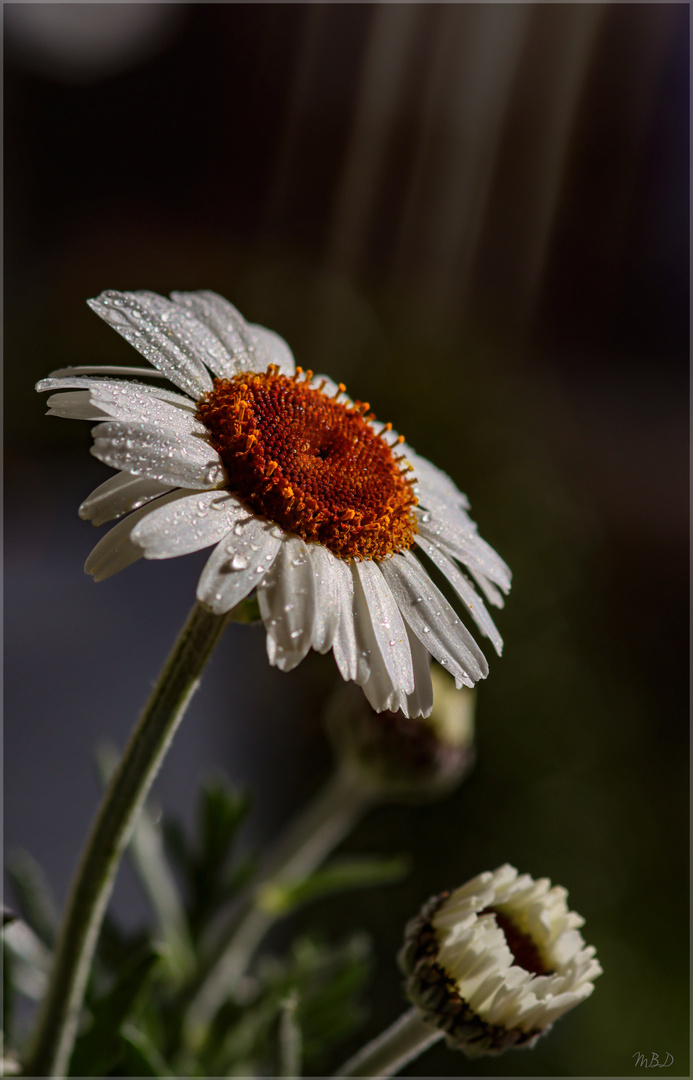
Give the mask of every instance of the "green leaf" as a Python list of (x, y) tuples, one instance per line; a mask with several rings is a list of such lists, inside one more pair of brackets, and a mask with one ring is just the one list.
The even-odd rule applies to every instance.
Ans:
[(227, 1001), (215, 1018), (203, 1062), (210, 1075), (266, 1075), (276, 1065), (270, 1056), (275, 1034), (280, 1034), (284, 1002), (295, 995), (297, 1001), (295, 1021), (300, 1028), (304, 1059), (312, 1061), (324, 1055), (330, 1043), (348, 1033), (363, 1017), (357, 1000), (370, 969), (370, 943), (364, 934), (356, 934), (346, 942), (336, 946), (330, 946), (313, 938), (298, 938), (287, 958), (264, 957), (258, 967), (251, 998), (242, 1003)]
[(198, 811), (198, 843), (195, 849), (188, 854), (188, 878), (191, 897), (189, 919), (194, 938), (198, 938), (205, 925), (237, 887), (237, 875), (229, 875), (226, 868), (238, 831), (250, 808), (250, 800), (246, 795), (236, 792), (222, 779), (211, 779), (201, 789)]
[(269, 882), (259, 890), (255, 902), (259, 909), (272, 916), (284, 916), (301, 905), (329, 894), (353, 889), (393, 883), (401, 879), (410, 870), (410, 860), (403, 856), (388, 858), (374, 856), (334, 860), (306, 878), (284, 882)]
[(3, 945), (12, 960), (13, 985), (16, 990), (32, 1000), (41, 1000), (45, 992), (48, 973), (50, 969), (52, 960), (50, 951), (33, 930), (22, 919), (14, 919), (3, 928)]
[(202, 788), (199, 812), (199, 823), (201, 843), (200, 860), (206, 866), (217, 869), (225, 862), (239, 827), (246, 816), (250, 806), (250, 801), (248, 797), (235, 791), (219, 779), (211, 779)]
[(48, 882), (41, 867), (27, 851), (17, 851), (8, 860), (8, 872), (22, 917), (45, 945), (52, 946), (54, 942), (58, 923), (56, 908)]
[(127, 1075), (135, 1077), (140, 1076), (173, 1076), (172, 1070), (163, 1058), (158, 1049), (147, 1035), (130, 1023), (126, 1023), (121, 1028), (120, 1034), (122, 1046), (122, 1056)]
[(110, 991), (94, 1004), (92, 1011), (92, 1024), (77, 1040), (70, 1064), (70, 1076), (103, 1076), (118, 1062), (122, 1046), (120, 1031), (121, 1026), (134, 1008), (137, 1000), (159, 958), (159, 951), (149, 948), (137, 958), (126, 965)]

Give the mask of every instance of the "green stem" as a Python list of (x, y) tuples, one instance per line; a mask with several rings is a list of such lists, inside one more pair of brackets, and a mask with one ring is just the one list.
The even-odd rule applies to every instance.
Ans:
[(231, 990), (248, 968), (262, 939), (279, 916), (257, 907), (256, 900), (265, 886), (305, 877), (315, 870), (349, 832), (357, 821), (378, 799), (377, 793), (363, 785), (358, 776), (344, 769), (339, 769), (301, 813), (262, 866), (236, 916), (212, 951), (213, 958), (202, 978), (187, 1013), (184, 1030), (184, 1041), (190, 1048), (199, 1046), (212, 1019)]
[(198, 683), (202, 670), (219, 638), (228, 616), (216, 616), (197, 603), (181, 632), (136, 726), (105, 794), (82, 856), (68, 899), (59, 936), (48, 990), (42, 1006), (34, 1039), (25, 1063), (24, 1074), (30, 1076), (63, 1076), (67, 1073), (86, 985), (101, 926), (121, 856), (134, 826), (136, 818)]
[(418, 1056), (442, 1037), (444, 1033), (422, 1019), (419, 1010), (413, 1007), (388, 1028), (349, 1060), (333, 1075), (337, 1077), (362, 1076), (372, 1077), (391, 1076), (395, 1075), (407, 1064)]

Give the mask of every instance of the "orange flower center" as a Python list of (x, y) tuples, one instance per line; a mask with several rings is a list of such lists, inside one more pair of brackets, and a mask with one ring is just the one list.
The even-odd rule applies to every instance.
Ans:
[(390, 554), (411, 547), (417, 529), (413, 509), (417, 501), (408, 475), (412, 467), (395, 455), (385, 439), (363, 418), (370, 406), (366, 403), (345, 404), (310, 386), (311, 372), (282, 375), (274, 364), (263, 373), (242, 373), (230, 379), (215, 379), (214, 389), (199, 401), (198, 414), (224, 464), (228, 477), (228, 488), (240, 497), (254, 513), (273, 521), (308, 542), (321, 543), (341, 559), (383, 559)]

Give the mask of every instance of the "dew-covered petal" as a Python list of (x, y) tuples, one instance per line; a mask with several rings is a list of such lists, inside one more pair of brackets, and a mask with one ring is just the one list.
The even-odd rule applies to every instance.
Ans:
[(154, 509), (185, 496), (187, 492), (175, 491), (163, 496), (153, 504), (149, 504), (138, 509), (119, 522), (104, 535), (87, 558), (85, 565), (85, 571), (93, 576), (96, 582), (104, 580), (135, 562), (143, 556), (143, 550), (132, 542), (131, 536), (134, 528)]
[[(265, 370), (268, 363), (277, 365), (281, 373), (289, 376), (295, 374), (295, 363), (292, 351), (284, 339), (273, 331), (257, 324), (248, 324), (254, 341), (254, 357), (256, 370)], [(267, 364), (265, 364), (265, 357), (267, 357)]]
[(219, 485), (224, 479), (223, 467), (218, 454), (206, 441), (190, 436), (170, 436), (151, 425), (111, 421), (99, 425), (92, 430), (95, 441), (91, 451), (94, 456), (111, 467), (177, 486), (200, 490), (208, 489)]
[(436, 545), (445, 547), (449, 551), (472, 572), (479, 573), (493, 582), (506, 592), (510, 589), (511, 575), (508, 567), (492, 548), (481, 539), (475, 529), (460, 529), (434, 515), (428, 523), (417, 515), (419, 534)]
[(196, 399), (210, 391), (213, 383), (201, 357), (208, 347), (219, 345), (211, 333), (189, 313), (164, 298), (148, 292), (127, 293), (108, 290), (88, 302), (89, 306), (142, 354), (172, 382)]
[(381, 568), (404, 617), (415, 634), (433, 656), (455, 677), (457, 682), (470, 686), (488, 674), (488, 666), (482, 652), (460, 619), (411, 553), (407, 550), (383, 561)]
[(365, 695), (372, 708), (376, 711), (390, 711), (395, 712), (401, 709), (406, 713), (407, 705), (407, 695), (396, 686), (387, 667), (377, 639), (365, 594), (355, 564), (350, 567), (354, 584), (354, 625), (359, 652), (366, 660), (368, 665), (368, 676), (361, 683)]
[(169, 505), (155, 510), (136, 526), (132, 534), (132, 541), (143, 549), (145, 557), (149, 559), (164, 559), (190, 553), (217, 543), (230, 532), (238, 521), (247, 518), (248, 512), (236, 497), (225, 491), (214, 490), (194, 493)]
[(333, 647), (340, 620), (340, 612), (343, 596), (339, 581), (342, 566), (348, 572), (345, 564), (334, 556), (328, 549), (319, 544), (310, 544), (308, 548), (313, 567), (316, 595), (312, 647), (322, 654), (326, 653)]
[(503, 608), (505, 604), (505, 600), (503, 595), (496, 585), (494, 584), (478, 570), (470, 569), (470, 574), (476, 582), (488, 601), (498, 608)]
[(373, 629), (376, 643), (394, 686), (405, 695), (412, 694), (414, 690), (414, 679), (409, 641), (404, 622), (394, 597), (380, 569), (380, 564), (371, 559), (354, 563), (355, 570), (366, 601), (368, 612)]
[[(142, 377), (148, 377), (160, 379), (166, 377), (161, 371), (151, 368), (141, 368), (117, 365), (75, 365), (55, 370), (51, 373), (50, 377), (54, 378), (96, 375), (102, 377), (113, 375), (123, 375), (129, 378)], [(36, 385), (37, 390), (43, 389), (40, 383)]]
[[(85, 414), (79, 418), (98, 420), (104, 416), (123, 421), (132, 421), (153, 426), (166, 433), (206, 436), (207, 430), (193, 411), (162, 399), (156, 394), (136, 384), (95, 382), (88, 390), (70, 391), (52, 395), (48, 401), (49, 406), (62, 410), (67, 409), (73, 412), (60, 411), (58, 415), (77, 415), (74, 409), (81, 410)], [(90, 406), (92, 416), (87, 416)]]
[(307, 545), (298, 537), (285, 534), (279, 553), (268, 574), (264, 576), (258, 587), (258, 598), (260, 610), (267, 633), (267, 650), (270, 663), (284, 671), (289, 671), (298, 665), (310, 650), (314, 627), (316, 594), (313, 565)]
[(128, 473), (119, 472), (97, 487), (81, 504), (78, 511), (80, 517), (84, 520), (91, 520), (95, 527), (117, 518), (136, 509), (170, 490), (171, 486), (145, 477), (134, 476)]
[(406, 443), (403, 447), (406, 457), (414, 467), (415, 473), (421, 486), (422, 494), (428, 495), (438, 503), (444, 505), (453, 505), (465, 510), (469, 510), (469, 502), (465, 494), (459, 490), (450, 476), (417, 453)]
[(481, 598), (468, 580), (454, 563), (439, 547), (418, 534), (417, 539), (418, 545), (442, 572), (446, 577), (483, 633), (491, 640), (498, 655), (501, 655), (503, 644), (502, 639)]
[(233, 526), (225, 538), (220, 541), (210, 556), (202, 572), (198, 585), (197, 598), (216, 614), (223, 614), (231, 610), (251, 593), (271, 566), (279, 550), (283, 534), (279, 528), (247, 512)]
[(213, 333), (223, 346), (228, 359), (223, 369), (216, 372), (222, 377), (229, 378), (238, 371), (255, 370), (264, 370), (271, 361), (263, 346), (258, 347), (255, 335), (239, 311), (228, 300), (209, 290), (203, 290), (191, 293), (175, 292), (170, 295), (176, 304), (186, 308)]
[(178, 410), (184, 410), (194, 415), (197, 410), (197, 403), (190, 398), (165, 388), (130, 381), (79, 376), (58, 377), (59, 373), (53, 375), (40, 381), (35, 388), (38, 392), (53, 390), (79, 389), (93, 391), (94, 401), (101, 398), (105, 401), (118, 402), (130, 394), (132, 400), (143, 402), (145, 396), (167, 402), (177, 406)]
[(94, 405), (89, 391), (67, 391), (51, 395), (47, 402), (48, 409), (46, 415), (70, 419), (75, 419), (93, 421), (98, 421), (108, 417), (108, 413)]
[(407, 696), (407, 715), (412, 718), (430, 716), (433, 704), (433, 690), (430, 671), (430, 654), (409, 627), (405, 624), (410, 646), (414, 679), (414, 692)]
[(353, 577), (348, 564), (337, 558), (335, 562), (333, 582), (333, 586), (338, 597), (338, 608), (339, 616), (334, 639), (333, 650), (334, 658), (342, 678), (346, 681), (354, 681), (361, 686), (369, 679), (370, 667), (368, 656), (361, 647), (357, 639)]

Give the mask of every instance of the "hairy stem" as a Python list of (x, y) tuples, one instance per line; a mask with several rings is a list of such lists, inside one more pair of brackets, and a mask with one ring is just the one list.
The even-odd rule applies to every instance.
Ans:
[(199, 681), (200, 676), (229, 616), (216, 616), (197, 603), (183, 627), (130, 739), (105, 794), (82, 855), (69, 895), (60, 931), (47, 993), (41, 1009), (35, 1035), (24, 1066), (26, 1076), (63, 1076), (67, 1073), (86, 985), (100, 930), (120, 859), (142, 805)]

